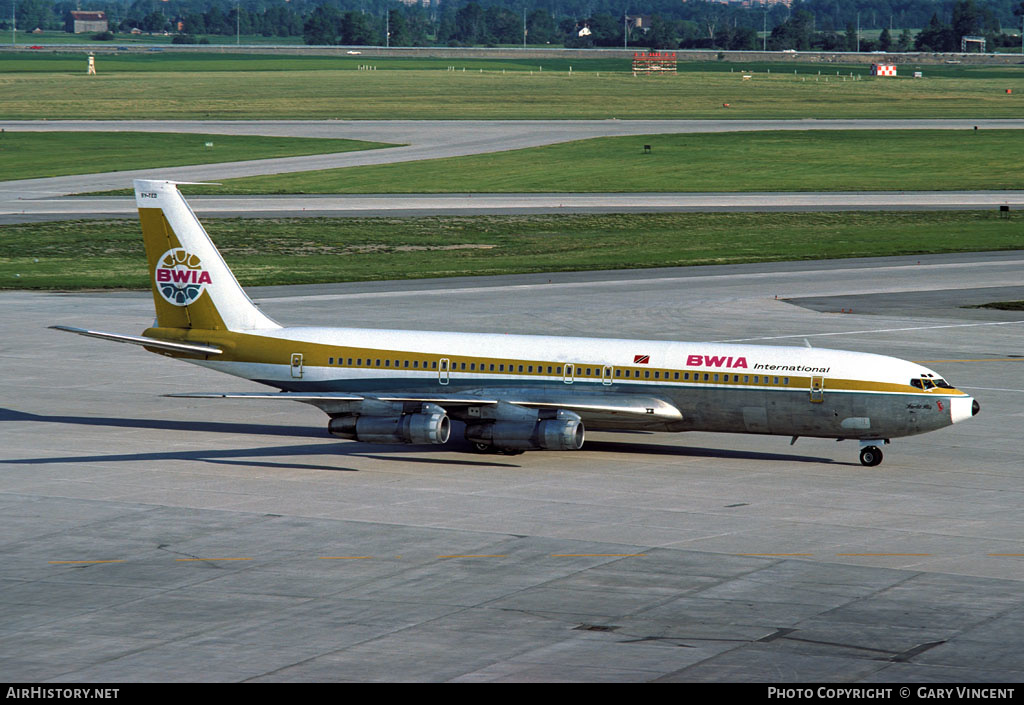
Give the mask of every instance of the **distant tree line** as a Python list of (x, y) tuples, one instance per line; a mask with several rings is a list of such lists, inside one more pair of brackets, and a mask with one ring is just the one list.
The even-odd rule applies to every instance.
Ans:
[[(105, 10), (112, 31), (122, 33), (137, 28), (143, 32), (179, 34), (189, 42), (208, 35), (283, 37), (300, 37), (309, 45), (465, 46), (513, 45), (585, 47), (699, 48), (732, 50), (917, 51), (942, 52), (959, 51), (962, 35), (985, 36), (989, 50), (1004, 46), (1019, 46), (1024, 0), (797, 0), (791, 5), (752, 7), (699, 0), (642, 0), (634, 10), (620, 0), (444, 0), (408, 5), (391, 0), (81, 0), (0, 0), (0, 29), (10, 29), (11, 3), (15, 2), (19, 30), (62, 29), (71, 9)], [(872, 30), (870, 41), (862, 30)]]

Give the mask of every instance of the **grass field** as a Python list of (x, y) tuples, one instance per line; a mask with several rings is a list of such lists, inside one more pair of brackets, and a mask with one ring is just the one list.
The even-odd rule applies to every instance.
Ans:
[[(315, 57), (217, 57), (213, 55), (165, 55), (157, 52), (150, 55), (100, 56), (98, 76), (86, 76), (84, 56), (14, 55), (0, 61), (0, 114), (10, 119), (62, 118), (371, 119), (501, 119), (758, 118), (1020, 117), (1024, 105), (1024, 72), (1020, 67), (926, 68), (926, 79), (864, 77), (867, 67), (791, 65), (768, 72), (770, 65), (743, 67), (718, 64), (687, 66), (677, 75), (633, 78), (625, 61), (608, 61), (609, 69), (601, 70), (599, 60), (570, 62), (537, 61), (543, 72), (522, 61), (477, 60), (470, 65), (454, 60), (387, 60), (350, 57), (335, 59)], [(372, 64), (382, 70), (356, 71), (361, 64)], [(753, 79), (741, 80), (744, 68), (753, 72)]]
[(152, 168), (343, 152), (389, 147), (394, 145), (353, 140), (214, 135), (180, 133), (20, 132), (11, 130), (0, 134), (0, 181), (147, 168)]
[[(371, 64), (376, 71), (435, 71), (445, 73), (450, 71), (521, 72), (568, 72), (571, 66), (574, 72), (624, 72), (630, 70), (630, 61), (626, 59), (592, 58), (577, 60), (550, 58), (531, 60), (524, 59), (387, 57), (262, 54), (177, 53), (151, 50), (144, 53), (130, 52), (97, 55), (96, 60), (100, 73), (139, 73), (270, 71), (358, 71)], [(0, 65), (5, 73), (83, 73), (86, 66), (86, 54), (79, 52), (46, 52), (31, 54), (0, 51)], [(719, 61), (688, 65), (694, 71), (721, 71), (723, 67)], [(860, 72), (867, 76), (866, 67), (860, 66)], [(768, 70), (772, 64), (764, 64), (762, 70)], [(844, 68), (845, 72), (857, 70), (853, 67)]]
[[(147, 73), (322, 70), (333, 71), (356, 71), (368, 65), (377, 71), (397, 71), (480, 72), (491, 73), (512, 72), (595, 73), (630, 73), (631, 61), (626, 58), (589, 57), (583, 58), (487, 58), (465, 57), (437, 58), (409, 56), (374, 57), (364, 56), (333, 56), (290, 54), (194, 52), (185, 53), (165, 52), (155, 47), (141, 54), (134, 46), (132, 51), (99, 54), (96, 58), (101, 73)], [(685, 61), (678, 64), (679, 74), (705, 73), (726, 74), (772, 74), (810, 78), (831, 76), (864, 78), (870, 76), (870, 63), (833, 64), (753, 61), (744, 63), (717, 61)], [(4, 74), (29, 73), (84, 73), (86, 55), (81, 51), (53, 51), (49, 49), (38, 53), (10, 52), (0, 51), (0, 65)], [(1022, 67), (951, 64), (918, 65), (912, 63), (899, 66), (901, 76), (911, 76), (913, 71), (923, 71), (927, 78), (991, 78), (1009, 80), (1021, 77)]]
[[(1001, 218), (994, 212), (903, 212), (885, 213), (658, 214), (563, 216), (510, 216), (248, 220), (208, 219), (206, 226), (244, 286), (559, 271), (613, 269), (1008, 249), (1024, 248), (1019, 220)], [(0, 288), (148, 288), (141, 236), (133, 220), (8, 225), (0, 242)]]
[(1024, 189), (1024, 133), (1014, 130), (880, 130), (876, 131), (785, 131), (636, 136), (592, 139), (523, 150), (454, 158), (227, 180), (221, 189), (189, 187), (186, 193), (311, 193), (616, 192), (893, 190)]

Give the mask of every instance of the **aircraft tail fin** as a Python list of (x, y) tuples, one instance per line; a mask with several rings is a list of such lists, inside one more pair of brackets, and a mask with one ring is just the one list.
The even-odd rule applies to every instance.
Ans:
[(134, 186), (147, 257), (158, 328), (192, 328), (222, 330), (247, 330), (280, 328), (278, 324), (263, 314), (247, 296), (177, 187), (178, 182), (154, 180), (134, 180)]

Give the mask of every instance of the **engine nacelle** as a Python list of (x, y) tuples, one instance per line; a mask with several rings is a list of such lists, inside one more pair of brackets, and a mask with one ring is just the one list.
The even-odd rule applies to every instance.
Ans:
[(500, 450), (531, 450), (535, 449), (556, 450), (579, 450), (584, 442), (585, 432), (584, 425), (580, 417), (572, 411), (559, 410), (554, 418), (531, 421), (497, 421), (467, 425), (465, 435), (466, 439), (475, 443), (488, 445)]
[(420, 413), (409, 413), (394, 417), (345, 415), (331, 419), (328, 425), (329, 433), (343, 438), (372, 443), (444, 444), (449, 440), (451, 423), (444, 409), (431, 404), (424, 404)]

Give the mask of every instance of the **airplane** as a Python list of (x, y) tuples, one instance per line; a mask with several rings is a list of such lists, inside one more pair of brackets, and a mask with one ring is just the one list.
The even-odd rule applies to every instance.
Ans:
[(142, 347), (146, 350), (267, 385), (277, 391), (177, 393), (169, 397), (297, 401), (317, 406), (329, 416), (327, 432), (341, 438), (370, 443), (445, 444), (450, 438), (453, 419), (465, 424), (464, 438), (478, 451), (517, 454), (527, 450), (578, 450), (584, 445), (585, 429), (720, 432), (758, 434), (857, 440), (862, 465), (876, 467), (884, 457), (879, 447), (894, 438), (932, 431), (970, 418), (979, 412), (979, 402), (920, 364), (882, 355), (807, 347), (323, 327), (284, 327), (263, 314), (244, 292), (174, 181), (136, 180), (134, 185), (156, 313), (155, 324), (140, 335), (126, 335), (60, 325), (51, 328)]

